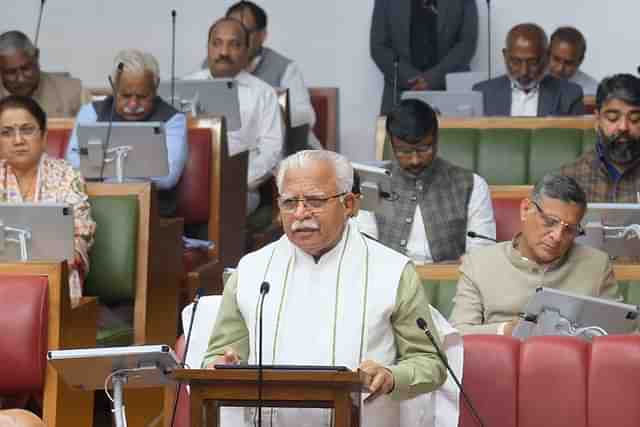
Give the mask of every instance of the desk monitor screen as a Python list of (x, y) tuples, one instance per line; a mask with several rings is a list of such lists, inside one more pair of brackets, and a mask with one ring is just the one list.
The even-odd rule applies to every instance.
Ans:
[[(165, 125), (161, 122), (113, 122), (108, 149), (108, 151), (121, 147), (131, 147), (124, 161), (124, 177), (139, 178), (162, 177), (168, 175), (169, 171), (168, 155)], [(80, 169), (84, 177), (90, 179), (116, 177), (116, 160), (106, 162), (102, 173), (103, 144), (105, 144), (109, 125), (108, 121), (93, 123), (79, 124), (77, 133), (78, 137), (80, 165)], [(106, 152), (106, 159), (115, 159), (115, 152)]]
[(32, 203), (14, 204), (0, 203), (0, 261), (8, 262), (21, 260), (20, 236), (23, 232), (27, 232), (26, 239), (26, 244), (29, 260), (40, 261), (57, 261), (73, 259), (74, 255), (74, 221), (72, 208), (67, 205), (58, 203)]
[(613, 257), (620, 256), (638, 256), (640, 252), (640, 204), (628, 203), (588, 203), (587, 211), (582, 221), (582, 225), (585, 230), (585, 234), (576, 240), (582, 243), (603, 250)]
[[(556, 313), (570, 321), (575, 328), (582, 328), (592, 326), (596, 326), (603, 329), (608, 334), (624, 334), (633, 332), (637, 326), (639, 312), (638, 307), (611, 300), (589, 296), (579, 295), (550, 288), (540, 287), (524, 307), (523, 312), (526, 316), (536, 315), (540, 320), (540, 315), (545, 311)], [(518, 323), (513, 334), (522, 338), (533, 335), (558, 335), (552, 331), (544, 330), (544, 325), (536, 325), (529, 322), (523, 321)]]
[[(220, 79), (207, 80), (175, 80), (175, 108), (186, 113), (192, 113), (194, 117), (203, 113), (221, 115), (225, 117), (227, 131), (235, 131), (241, 128), (241, 122), (239, 100), (237, 84), (233, 79)], [(167, 103), (171, 104), (171, 81), (160, 82), (158, 93)]]
[(176, 355), (168, 345), (142, 345), (144, 346), (113, 347), (49, 351), (47, 355), (49, 361), (71, 387), (87, 390), (102, 390), (106, 379), (112, 372), (124, 369), (138, 369), (136, 373), (128, 376), (125, 387), (132, 388), (150, 387), (164, 384), (170, 381), (166, 375), (170, 371), (180, 366)]
[(390, 170), (385, 168), (361, 163), (352, 162), (352, 166), (357, 172), (360, 179), (360, 191), (362, 196), (361, 207), (364, 211), (378, 212), (382, 214), (381, 210), (387, 210), (391, 208), (389, 201), (393, 200), (392, 185), (391, 181), (392, 179)]
[(444, 116), (471, 117), (484, 115), (483, 100), (482, 92), (471, 91), (463, 92), (435, 91), (405, 91), (402, 95), (402, 99), (418, 99), (430, 105), (435, 110)]
[(481, 82), (488, 79), (488, 73), (485, 71), (470, 71), (466, 72), (457, 72), (445, 74), (446, 86), (447, 91), (454, 92), (461, 92), (472, 91), (472, 87), (477, 83)]

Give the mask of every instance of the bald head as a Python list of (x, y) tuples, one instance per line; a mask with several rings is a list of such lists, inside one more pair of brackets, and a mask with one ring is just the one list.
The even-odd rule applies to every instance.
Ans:
[(210, 28), (208, 38), (208, 66), (213, 77), (235, 77), (240, 71), (246, 67), (248, 60), (248, 52), (249, 42), (248, 33), (240, 21), (232, 18), (225, 17), (215, 22)]
[(537, 25), (532, 23), (524, 23), (515, 26), (509, 32), (506, 39), (506, 46), (503, 50), (503, 54), (509, 76), (513, 82), (523, 90), (529, 90), (536, 86), (539, 81), (543, 76), (546, 68), (547, 48), (547, 37), (543, 29)]

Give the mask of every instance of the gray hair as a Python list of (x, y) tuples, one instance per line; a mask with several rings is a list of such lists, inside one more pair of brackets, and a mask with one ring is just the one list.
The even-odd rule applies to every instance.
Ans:
[(337, 189), (338, 193), (351, 192), (353, 185), (353, 169), (351, 164), (346, 157), (338, 153), (326, 150), (305, 150), (293, 154), (281, 161), (277, 173), (276, 181), (279, 193), (283, 193), (283, 183), (286, 172), (290, 169), (309, 167), (311, 163), (318, 162), (325, 162), (329, 163), (334, 167), (336, 175)]
[(541, 202), (542, 197), (554, 199), (567, 203), (574, 204), (586, 207), (587, 201), (586, 194), (574, 178), (554, 173), (550, 173), (543, 176), (535, 185), (531, 194), (532, 199), (537, 202)]
[(9, 31), (0, 35), (0, 56), (5, 56), (12, 55), (19, 51), (25, 52), (31, 59), (37, 55), (37, 49), (28, 37), (23, 33), (19, 31)]
[(152, 54), (135, 49), (126, 49), (118, 52), (114, 60), (114, 64), (112, 74), (112, 79), (116, 82), (118, 75), (118, 66), (121, 62), (124, 66), (123, 70), (124, 71), (139, 75), (143, 75), (145, 72), (149, 72), (153, 75), (155, 88), (158, 87), (160, 80), (160, 75), (158, 62)]

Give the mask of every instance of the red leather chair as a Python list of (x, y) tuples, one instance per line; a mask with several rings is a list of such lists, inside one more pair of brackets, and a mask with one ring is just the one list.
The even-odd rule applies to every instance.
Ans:
[[(48, 281), (46, 276), (28, 276), (0, 275), (0, 362), (0, 396), (25, 396), (42, 393), (46, 369), (48, 302)], [(14, 402), (26, 403), (26, 399), (17, 398)]]
[(325, 149), (333, 151), (337, 151), (338, 90), (337, 88), (325, 87), (317, 87), (315, 88), (309, 88), (311, 104), (316, 114), (316, 122), (313, 128), (314, 133)]
[(499, 198), (501, 199), (492, 199), (492, 203), (493, 207), (496, 224), (496, 238), (499, 242), (511, 240), (513, 236), (519, 232), (521, 228), (520, 213), (521, 198), (510, 199), (504, 198), (506, 199)]
[[(48, 130), (47, 137), (47, 144), (46, 151), (49, 156), (55, 158), (64, 158), (69, 140), (71, 136), (72, 132), (72, 128), (59, 128), (55, 127)], [(70, 126), (73, 126), (72, 122)]]

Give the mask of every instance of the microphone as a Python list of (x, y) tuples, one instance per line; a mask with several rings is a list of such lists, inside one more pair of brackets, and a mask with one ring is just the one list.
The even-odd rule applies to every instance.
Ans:
[(394, 57), (393, 66), (393, 106), (396, 106), (398, 103), (398, 91), (399, 69), (399, 55), (395, 53)]
[(37, 49), (38, 43), (41, 25), (43, 14), (44, 7), (45, 3), (45, 0), (41, 0), (41, 2), (39, 10), (39, 14), (37, 24), (35, 37), (34, 41), (34, 45)]
[(175, 109), (175, 58), (176, 52), (175, 48), (176, 34), (176, 11), (174, 8), (171, 12), (172, 22), (172, 33), (171, 68), (171, 104)]
[(446, 358), (439, 347), (436, 341), (428, 327), (427, 323), (423, 318), (419, 317), (416, 321), (417, 325), (420, 329), (424, 331), (427, 336), (432, 343), (435, 349), (439, 358), (443, 363), (454, 380), (464, 399), (468, 407), (474, 416), (476, 420), (481, 427), (484, 427), (484, 424), (478, 413), (472, 403), (472, 402), (465, 392), (462, 385), (457, 377), (448, 363)]
[[(186, 340), (185, 348), (182, 360), (182, 367), (186, 367), (186, 361), (192, 333), (193, 327), (194, 322), (200, 298), (201, 298), (204, 293), (204, 288), (198, 288), (195, 293), (193, 301), (193, 307), (187, 333)], [(178, 383), (176, 390), (177, 390), (174, 402), (170, 426), (173, 427), (175, 422), (176, 413), (178, 401), (180, 397), (181, 387), (182, 389), (182, 383)]]
[(497, 243), (497, 240), (491, 237), (476, 233), (473, 231), (468, 231), (467, 234), (468, 237), (473, 238), (477, 238), (486, 240), (491, 241)]
[(488, 24), (487, 28), (488, 42), (487, 52), (488, 64), (488, 79), (491, 79), (492, 75), (492, 60), (491, 53), (492, 55), (491, 40), (492, 40), (491, 33), (491, 0), (486, 0), (487, 6), (487, 24)]
[(257, 384), (258, 390), (257, 413), (257, 426), (262, 427), (262, 410), (263, 402), (262, 398), (263, 388), (263, 306), (265, 297), (269, 291), (271, 285), (265, 281), (260, 285), (260, 296), (259, 319), (259, 326), (258, 369), (258, 375)]
[(111, 134), (113, 122), (113, 118), (115, 111), (115, 107), (117, 99), (117, 86), (125, 64), (121, 62), (117, 64), (116, 79), (115, 84), (111, 75), (108, 76), (108, 80), (112, 90), (112, 103), (110, 111), (106, 137), (103, 146), (103, 153), (101, 165), (100, 176), (100, 181), (103, 181), (104, 169), (106, 164), (105, 160), (110, 143)]

